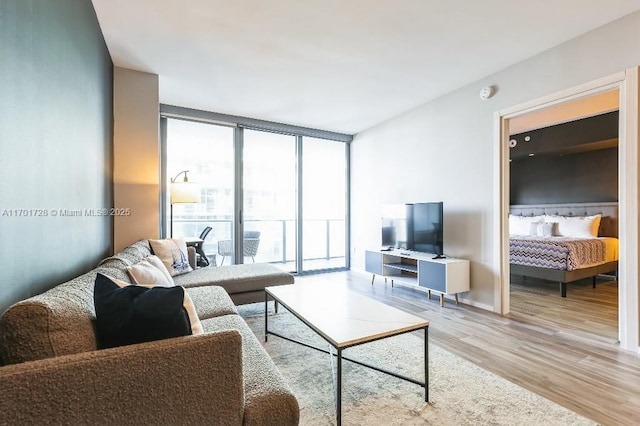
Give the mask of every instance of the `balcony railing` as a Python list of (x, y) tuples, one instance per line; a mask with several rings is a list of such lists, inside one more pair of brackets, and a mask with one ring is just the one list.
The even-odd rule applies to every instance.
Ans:
[[(255, 262), (272, 263), (291, 263), (295, 261), (296, 249), (296, 222), (292, 219), (267, 219), (263, 220), (245, 220), (244, 225), (244, 231), (261, 231), (259, 250), (255, 258)], [(331, 265), (336, 265), (340, 259), (345, 259), (345, 219), (318, 219), (316, 220), (304, 220), (303, 225), (303, 262), (321, 260), (331, 261)], [(198, 236), (205, 227), (209, 225), (213, 228), (204, 245), (205, 253), (217, 254), (217, 241), (233, 239), (233, 220), (228, 218), (210, 218), (174, 217), (173, 224), (173, 236)], [(340, 266), (345, 266), (344, 260)]]

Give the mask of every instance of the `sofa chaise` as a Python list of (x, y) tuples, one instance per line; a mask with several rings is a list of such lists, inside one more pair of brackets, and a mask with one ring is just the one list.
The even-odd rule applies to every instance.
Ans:
[[(0, 367), (0, 424), (137, 424), (296, 425), (299, 419), (299, 404), (279, 371), (249, 327), (239, 315), (229, 295), (223, 287), (210, 284), (216, 281), (234, 294), (255, 293), (238, 298), (255, 297), (261, 291), (248, 279), (239, 279), (236, 286), (219, 278), (227, 271), (215, 273), (204, 267), (174, 278), (177, 285), (183, 284), (192, 301), (205, 333), (99, 350), (97, 345), (93, 291), (97, 272), (131, 284), (126, 267), (137, 263), (151, 254), (148, 241), (142, 239), (101, 262), (95, 269), (38, 295), (12, 305), (0, 318), (0, 355), (5, 366)], [(276, 285), (280, 282), (271, 276), (261, 284)], [(195, 256), (190, 252), (190, 262), (195, 266)], [(293, 278), (280, 280), (288, 284)]]

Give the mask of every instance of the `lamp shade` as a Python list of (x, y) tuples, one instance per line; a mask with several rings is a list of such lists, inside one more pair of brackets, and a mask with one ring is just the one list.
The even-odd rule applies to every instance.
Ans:
[(170, 204), (185, 203), (198, 203), (201, 201), (200, 186), (199, 184), (191, 182), (173, 182), (170, 186)]

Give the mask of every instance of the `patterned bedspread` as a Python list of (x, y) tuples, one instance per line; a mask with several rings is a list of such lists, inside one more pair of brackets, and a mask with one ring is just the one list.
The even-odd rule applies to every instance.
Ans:
[(518, 236), (510, 238), (510, 263), (538, 267), (571, 271), (595, 263), (605, 261), (606, 244), (598, 239), (581, 239), (562, 237), (538, 237)]

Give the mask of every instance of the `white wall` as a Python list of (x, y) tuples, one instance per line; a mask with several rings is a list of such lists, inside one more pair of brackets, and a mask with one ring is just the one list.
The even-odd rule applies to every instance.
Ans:
[[(471, 259), (471, 291), (464, 299), (468, 302), (492, 309), (494, 275), (492, 268), (494, 248), (494, 167), (493, 147), (494, 141), (493, 124), (494, 112), (611, 74), (640, 64), (640, 11), (618, 20), (399, 116), (357, 135), (352, 144), (352, 269), (364, 271), (364, 249), (379, 247), (379, 233), (381, 206), (388, 203), (444, 201), (445, 215), (445, 255)], [(497, 93), (487, 101), (481, 101), (478, 95), (481, 88), (487, 85), (497, 86)]]
[(114, 67), (114, 169), (113, 173), (114, 185), (114, 206), (117, 213), (124, 209), (130, 209), (131, 215), (114, 215), (114, 251), (118, 252), (128, 245), (140, 239), (149, 238), (158, 238), (159, 230), (159, 194), (160, 172), (159, 123), (159, 80), (157, 75), (118, 67)]

